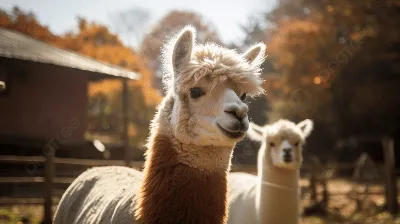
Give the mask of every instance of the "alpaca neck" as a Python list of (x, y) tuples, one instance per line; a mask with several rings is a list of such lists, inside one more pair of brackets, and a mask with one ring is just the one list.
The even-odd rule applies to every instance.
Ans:
[[(262, 165), (258, 167), (259, 185), (258, 185), (256, 201), (258, 222), (260, 224), (299, 224), (300, 207), (299, 180), (299, 170), (290, 170), (274, 167), (267, 159), (261, 163)], [(259, 157), (264, 158), (261, 154)]]
[[(153, 124), (152, 134), (150, 137), (144, 171), (144, 178), (139, 192), (137, 198), (135, 218), (144, 224), (163, 223), (168, 224), (189, 223), (206, 223), (221, 224), (226, 223), (227, 215), (227, 173), (229, 172), (232, 147), (217, 148), (208, 146), (204, 147), (183, 144), (176, 139), (171, 133), (169, 122), (166, 120), (168, 116), (162, 115), (162, 110), (158, 117), (154, 118), (157, 123)], [(166, 102), (164, 110), (168, 110), (168, 105)]]
[(201, 172), (208, 173), (225, 173), (229, 172), (231, 166), (232, 148), (234, 147), (225, 147), (205, 146), (201, 146), (189, 145), (180, 143), (175, 145), (175, 149), (177, 153), (177, 161), (188, 166), (192, 168), (197, 169)]
[[(215, 168), (211, 171), (194, 167), (183, 162), (181, 157), (177, 155), (177, 151), (170, 139), (166, 137), (160, 136), (155, 143), (156, 144), (146, 162), (144, 170), (144, 178), (139, 195), (138, 202), (138, 207), (136, 211), (137, 218), (144, 224), (161, 223), (169, 224), (188, 223), (210, 223), (221, 224), (226, 222), (227, 212), (227, 166), (218, 170)], [(229, 163), (229, 158), (224, 161), (218, 161), (222, 163)]]

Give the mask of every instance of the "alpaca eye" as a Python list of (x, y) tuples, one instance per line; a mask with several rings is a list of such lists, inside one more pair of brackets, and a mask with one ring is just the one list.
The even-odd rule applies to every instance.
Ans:
[(205, 93), (203, 89), (199, 87), (195, 87), (190, 89), (190, 94), (191, 98), (196, 99), (204, 95), (205, 95)]
[(241, 95), (240, 99), (243, 101), (246, 99), (247, 95), (246, 93), (245, 93)]
[(299, 146), (299, 142), (297, 142), (294, 144), (296, 148), (297, 147)]
[(272, 147), (276, 146), (275, 145), (275, 143), (271, 142), (268, 144)]

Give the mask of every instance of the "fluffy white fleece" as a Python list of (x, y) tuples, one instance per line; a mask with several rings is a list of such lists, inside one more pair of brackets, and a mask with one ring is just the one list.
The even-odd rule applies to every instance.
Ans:
[(140, 171), (126, 167), (116, 166), (110, 167), (100, 167), (89, 169), (79, 176), (71, 185), (72, 187), (66, 191), (61, 199), (63, 202), (57, 210), (55, 217), (54, 223), (83, 224), (108, 224), (112, 223), (127, 224), (133, 224), (133, 213), (134, 211), (132, 203), (136, 192), (140, 187), (137, 183), (141, 182), (143, 175)]

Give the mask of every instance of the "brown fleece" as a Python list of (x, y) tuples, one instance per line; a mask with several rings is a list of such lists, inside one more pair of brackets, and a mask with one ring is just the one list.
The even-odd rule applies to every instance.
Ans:
[(222, 224), (227, 222), (227, 182), (226, 171), (206, 172), (178, 162), (177, 158), (177, 154), (171, 141), (167, 136), (158, 136), (154, 138), (153, 144), (144, 168), (144, 179), (137, 200), (137, 205), (135, 213), (136, 219), (145, 224)]

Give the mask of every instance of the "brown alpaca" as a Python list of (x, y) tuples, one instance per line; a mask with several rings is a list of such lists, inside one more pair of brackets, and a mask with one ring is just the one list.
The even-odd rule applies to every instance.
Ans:
[(214, 44), (194, 45), (195, 29), (186, 26), (166, 47), (163, 54), (166, 73), (163, 78), (167, 89), (167, 94), (160, 105), (151, 126), (151, 133), (147, 145), (146, 160), (143, 172), (124, 167), (109, 167), (95, 168), (85, 172), (74, 181), (64, 194), (59, 205), (54, 219), (56, 224), (93, 223), (137, 223), (150, 224), (163, 223), (168, 224), (189, 223), (221, 224), (227, 221), (227, 175), (229, 171), (232, 151), (235, 144), (243, 138), (249, 126), (247, 114), (249, 108), (243, 101), (247, 95), (254, 96), (261, 93), (260, 65), (263, 60), (265, 48), (263, 44), (256, 45), (242, 55)]

